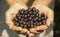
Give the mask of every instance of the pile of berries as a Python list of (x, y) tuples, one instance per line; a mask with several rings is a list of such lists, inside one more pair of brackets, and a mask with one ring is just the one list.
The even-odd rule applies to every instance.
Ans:
[(26, 29), (31, 28), (33, 28), (41, 25), (45, 25), (46, 23), (47, 18), (49, 18), (44, 14), (46, 13), (41, 12), (43, 13), (39, 14), (39, 10), (34, 7), (32, 8), (28, 8), (27, 10), (23, 9), (20, 9), (14, 18), (13, 21), (15, 25), (23, 28), (28, 28)]

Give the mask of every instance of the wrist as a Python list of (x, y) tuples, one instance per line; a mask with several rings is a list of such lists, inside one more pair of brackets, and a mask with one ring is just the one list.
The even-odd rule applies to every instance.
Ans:
[(6, 0), (6, 1), (8, 4), (10, 6), (16, 3), (22, 4), (26, 4), (27, 2), (27, 0)]
[(46, 6), (51, 5), (49, 4), (53, 1), (51, 0), (35, 0), (33, 4), (32, 5), (36, 6), (36, 5), (41, 4), (48, 5)]

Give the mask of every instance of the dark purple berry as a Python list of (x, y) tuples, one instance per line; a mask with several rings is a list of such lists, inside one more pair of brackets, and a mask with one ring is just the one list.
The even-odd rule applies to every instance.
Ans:
[(28, 10), (29, 12), (33, 9), (29, 7)]
[(36, 10), (37, 14), (39, 11), (37, 8)]
[(32, 9), (33, 12), (36, 12), (36, 8), (34, 6)]
[(23, 9), (20, 9), (13, 20), (14, 24), (17, 26), (19, 26), (23, 28), (27, 28), (27, 29), (36, 27), (41, 25), (45, 25), (46, 23), (46, 19), (47, 21), (48, 16), (44, 15), (46, 14), (44, 13), (39, 14), (39, 10), (34, 7), (32, 8), (28, 8), (27, 10)]
[(44, 17), (45, 17), (45, 13), (41, 13), (41, 16)]

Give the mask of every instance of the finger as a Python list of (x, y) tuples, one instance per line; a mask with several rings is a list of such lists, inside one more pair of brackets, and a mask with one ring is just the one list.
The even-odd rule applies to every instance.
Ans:
[(32, 37), (36, 34), (33, 33), (30, 33), (29, 32), (28, 37)]
[(20, 30), (19, 27), (14, 26), (14, 22), (13, 24), (12, 20), (15, 16), (17, 14), (18, 10), (23, 8), (26, 9), (28, 8), (25, 6), (21, 6), (18, 4), (14, 4), (16, 5), (11, 6), (7, 11), (5, 15), (6, 15), (6, 22), (10, 29), (15, 30)]
[(53, 11), (46, 6), (42, 4), (40, 4), (36, 6), (31, 6), (34, 7), (39, 10), (39, 14), (40, 13), (44, 12), (48, 17), (47, 22), (46, 20), (46, 25), (49, 26), (50, 26), (51, 22), (52, 24), (54, 20), (54, 15)]
[(35, 5), (42, 4), (47, 5), (47, 6), (53, 1), (51, 0), (35, 0), (33, 4), (31, 5), (37, 6)]
[(32, 33), (38, 33), (36, 29), (35, 28), (31, 28), (30, 31)]
[(51, 25), (54, 21), (54, 13), (51, 9), (47, 8), (48, 15), (47, 13), (48, 17), (47, 21), (46, 21), (48, 26), (50, 26), (50, 23)]
[(42, 31), (47, 29), (48, 28), (47, 25), (40, 25), (42, 26), (37, 26), (35, 29), (38, 31)]
[(28, 32), (29, 31), (25, 28), (24, 27), (21, 31), (22, 34), (23, 32), (23, 34)]

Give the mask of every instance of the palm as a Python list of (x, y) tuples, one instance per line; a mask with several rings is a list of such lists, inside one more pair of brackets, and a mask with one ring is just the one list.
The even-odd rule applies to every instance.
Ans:
[[(34, 7), (39, 10), (39, 13), (43, 13), (42, 12), (46, 14), (48, 17), (47, 22), (46, 20), (46, 25), (43, 25), (36, 28), (38, 30), (42, 30), (47, 29), (48, 25), (49, 27), (51, 23), (53, 23), (54, 16), (53, 11), (43, 4), (39, 4), (35, 6), (33, 4), (32, 7)], [(40, 29), (40, 27), (41, 27), (41, 28)]]
[(5, 15), (6, 15), (6, 23), (9, 27), (11, 29), (18, 32), (25, 33), (27, 32), (28, 35), (32, 35), (30, 34), (35, 35), (31, 33), (29, 32), (31, 31), (29, 31), (25, 28), (15, 26), (13, 22), (12, 21), (12, 20), (16, 15), (18, 11), (18, 10), (22, 8), (27, 9), (27, 7), (25, 6), (21, 6), (18, 4), (14, 4), (16, 5), (11, 6), (8, 10)]
[(14, 4), (14, 5), (10, 7), (6, 13), (6, 22), (10, 29), (18, 31), (19, 30), (21, 30), (21, 27), (18, 27), (14, 26), (14, 22), (13, 24), (12, 20), (15, 16), (17, 14), (18, 10), (22, 8), (27, 9), (27, 7), (25, 6), (21, 6), (18, 4)]
[[(53, 11), (46, 6), (42, 4), (38, 4), (36, 5), (35, 4), (31, 6), (34, 7), (39, 10), (39, 13), (41, 13), (44, 12), (48, 17), (47, 21), (46, 21), (46, 25), (42, 25), (35, 28), (30, 29), (30, 31), (28, 31), (26, 28), (25, 31), (28, 31), (27, 33), (29, 36), (33, 36), (34, 35), (34, 33), (37, 33), (37, 30), (44, 30), (47, 29), (47, 26), (50, 26), (51, 23), (53, 22), (53, 18), (55, 17), (53, 16)], [(15, 17), (16, 14), (16, 15), (19, 9), (24, 8), (24, 9), (27, 9), (27, 7), (25, 5), (15, 4), (9, 8), (8, 11), (6, 12), (6, 22), (10, 29), (15, 30), (15, 31), (22, 31), (24, 33), (24, 29), (21, 28), (21, 27), (14, 26), (14, 23), (12, 22), (12, 19)], [(32, 32), (34, 32), (34, 33), (30, 33), (30, 31)], [(41, 28), (40, 28), (41, 27)]]

